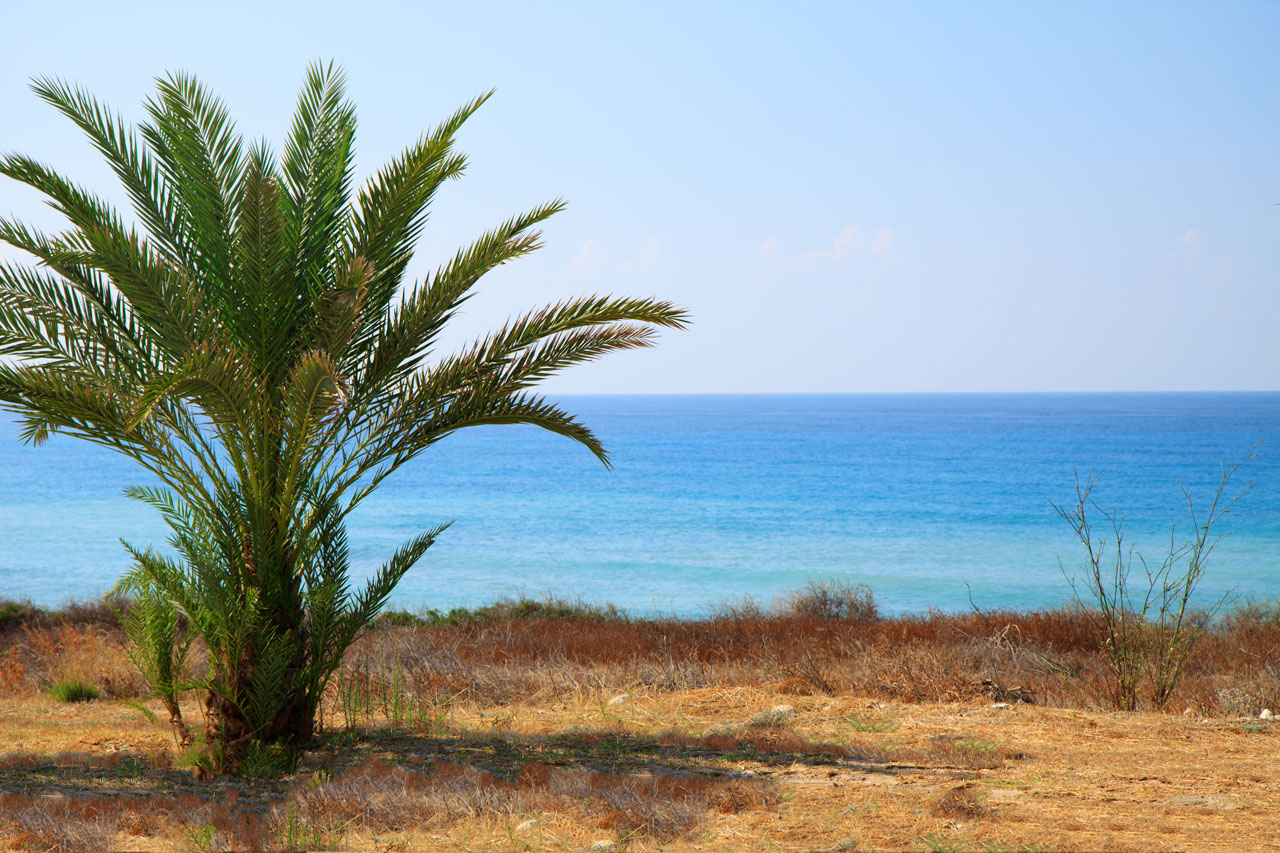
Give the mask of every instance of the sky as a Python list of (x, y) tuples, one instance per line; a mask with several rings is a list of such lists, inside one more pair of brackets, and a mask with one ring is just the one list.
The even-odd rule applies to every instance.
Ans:
[[(547, 382), (552, 393), (1246, 390), (1280, 388), (1280, 3), (472, 3), (5, 3), (0, 28), (0, 150), (34, 155), (123, 205), (123, 194), (80, 133), (26, 89), (29, 78), (48, 75), (78, 82), (135, 121), (157, 74), (190, 70), (224, 98), (244, 136), (281, 142), (308, 63), (332, 59), (344, 67), (359, 115), (358, 168), (366, 176), (463, 102), (493, 87), (497, 93), (459, 134), (471, 168), (438, 197), (412, 272), (418, 279), (483, 230), (542, 201), (564, 196), (570, 207), (546, 225), (544, 250), (489, 275), (446, 342), (455, 346), (529, 307), (583, 293), (655, 295), (687, 306), (695, 323), (648, 351), (618, 354)], [(0, 180), (0, 212), (52, 229), (58, 220), (24, 187)]]

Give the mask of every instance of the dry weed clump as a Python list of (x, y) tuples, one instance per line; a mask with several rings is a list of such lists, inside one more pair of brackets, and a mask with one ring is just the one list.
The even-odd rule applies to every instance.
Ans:
[[(929, 747), (914, 754), (919, 756), (919, 761), (924, 764), (974, 770), (985, 769), (998, 769), (1011, 760), (1022, 760), (1027, 757), (1022, 753), (1010, 750), (990, 741), (980, 739), (968, 740), (949, 735), (939, 735), (930, 739)], [(894, 755), (905, 757), (905, 751)]]
[(18, 646), (11, 646), (5, 654), (0, 659), (0, 695), (12, 696), (27, 694), (33, 690), (33, 686), (27, 676), (27, 666), (20, 656), (20, 650)]
[(438, 763), (431, 774), (424, 774), (385, 762), (379, 758), (371, 758), (360, 765), (315, 787), (299, 791), (284, 810), (277, 808), (277, 819), (289, 819), (289, 809), (297, 809), (295, 818), (326, 833), (337, 833), (347, 826), (356, 825), (373, 832), (401, 831), (413, 827), (431, 827), (458, 819), (517, 814), (530, 806), (522, 792), (514, 786), (498, 783), (492, 774), (471, 766)]
[(702, 776), (693, 774), (661, 775), (649, 773), (630, 776), (575, 769), (554, 774), (547, 790), (580, 799), (599, 799), (601, 826), (614, 829), (625, 838), (638, 835), (661, 841), (668, 841), (688, 834), (698, 827), (708, 811), (730, 814), (775, 806), (782, 797), (770, 784), (753, 780)]
[[(174, 777), (161, 782), (155, 772), (169, 770), (167, 755), (143, 756), (128, 752), (103, 755), (79, 752), (64, 752), (51, 755), (15, 754), (0, 758), (0, 771), (25, 773), (30, 783), (38, 780), (35, 793), (7, 793), (0, 796), (0, 836), (10, 849), (33, 851), (94, 851), (134, 849), (128, 838), (161, 838), (162, 849), (189, 849), (215, 851), (261, 851), (293, 848), (283, 842), (284, 830), (260, 804), (240, 802), (236, 790), (170, 792)], [(109, 791), (120, 778), (130, 779), (131, 787), (149, 789), (149, 793), (115, 791), (105, 794), (90, 793), (96, 788)]]
[(99, 853), (109, 849), (116, 832), (116, 810), (108, 797), (77, 798), (64, 795), (34, 797), (4, 793), (0, 798), (0, 814), (9, 825), (11, 849), (35, 851), (58, 851), (62, 853)]
[(26, 644), (38, 665), (33, 677), (42, 686), (67, 681), (74, 681), (96, 686), (109, 698), (130, 698), (145, 694), (145, 683), (128, 660), (122, 635), (95, 625), (62, 623), (45, 626), (33, 626), (26, 629)]
[(179, 794), (168, 803), (164, 813), (165, 820), (172, 834), (178, 834), (187, 842), (186, 847), (204, 851), (262, 851), (308, 849), (308, 845), (288, 843), (300, 839), (283, 839), (277, 816), (247, 804), (238, 804), (233, 791), (227, 800), (213, 801), (188, 793)]
[(803, 588), (782, 599), (781, 610), (795, 617), (862, 622), (874, 622), (880, 618), (879, 610), (870, 587), (863, 585), (853, 585), (831, 580), (824, 581), (810, 580)]
[(79, 682), (98, 688), (107, 698), (130, 698), (144, 695), (144, 682), (129, 662), (116, 608), (129, 606), (127, 602), (116, 600), (100, 600), (93, 602), (73, 602), (56, 611), (43, 610), (26, 603), (0, 601), (0, 694), (12, 696), (27, 695), (59, 682)]
[(287, 806), (277, 806), (272, 815), (277, 825), (291, 825), (332, 838), (354, 827), (377, 833), (432, 828), (463, 820), (484, 820), (553, 811), (589, 821), (624, 835), (669, 840), (685, 835), (698, 826), (708, 811), (732, 812), (775, 805), (780, 797), (772, 784), (755, 780), (704, 777), (692, 774), (616, 773), (535, 763), (526, 764), (515, 779), (507, 780), (474, 766), (439, 761), (427, 772), (419, 772), (373, 758), (322, 784), (296, 791)]
[(934, 807), (933, 812), (934, 816), (971, 819), (983, 817), (989, 815), (989, 809), (982, 801), (973, 785), (965, 784), (956, 787), (944, 794)]

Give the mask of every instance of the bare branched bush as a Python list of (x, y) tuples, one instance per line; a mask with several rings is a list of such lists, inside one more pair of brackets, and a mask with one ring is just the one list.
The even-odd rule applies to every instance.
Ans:
[(797, 617), (827, 620), (840, 620), (862, 622), (871, 622), (879, 619), (879, 611), (870, 587), (863, 584), (853, 585), (837, 580), (809, 580), (804, 587), (782, 600), (783, 611)]
[[(1167, 553), (1158, 566), (1151, 566), (1132, 545), (1126, 547), (1123, 517), (1104, 509), (1091, 497), (1100, 479), (1091, 475), (1083, 484), (1076, 478), (1076, 502), (1070, 506), (1051, 504), (1057, 514), (1069, 524), (1085, 551), (1082, 581), (1063, 570), (1077, 601), (1093, 615), (1109, 669), (1108, 699), (1119, 710), (1136, 710), (1140, 686), (1146, 683), (1152, 707), (1160, 710), (1168, 703), (1191, 662), (1198, 643), (1216, 613), (1227, 601), (1226, 596), (1202, 611), (1192, 607), (1192, 598), (1205, 572), (1206, 564), (1221, 538), (1211, 531), (1250, 487), (1233, 497), (1226, 496), (1227, 485), (1244, 462), (1224, 468), (1206, 512), (1199, 512), (1188, 488), (1182, 488), (1192, 522), (1192, 537), (1180, 545), (1172, 528)], [(1145, 582), (1135, 580), (1135, 563), (1142, 568)], [(1094, 517), (1102, 518), (1102, 530), (1094, 529)]]

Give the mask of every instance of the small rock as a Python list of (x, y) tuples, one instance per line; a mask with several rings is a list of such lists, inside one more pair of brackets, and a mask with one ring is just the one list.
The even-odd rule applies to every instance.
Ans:
[(593, 843), (586, 849), (595, 853), (613, 853), (618, 850), (618, 846), (615, 842), (608, 840), (601, 840)]
[(612, 698), (607, 702), (607, 706), (611, 707), (623, 704), (631, 701), (631, 697), (627, 694), (621, 694)]
[(1264, 708), (1259, 715), (1259, 719), (1266, 720), (1272, 720), (1275, 716), (1271, 710)]
[(1012, 707), (1010, 703), (1004, 702), (998, 702), (991, 705), (991, 708), (995, 710), (1003, 710), (1008, 709)]
[(797, 711), (790, 705), (779, 705), (751, 716), (746, 721), (747, 726), (779, 726), (789, 721), (795, 717)]
[(538, 820), (534, 819), (530, 819), (523, 822), (516, 826), (515, 831), (518, 832), (526, 832), (538, 826), (539, 824)]

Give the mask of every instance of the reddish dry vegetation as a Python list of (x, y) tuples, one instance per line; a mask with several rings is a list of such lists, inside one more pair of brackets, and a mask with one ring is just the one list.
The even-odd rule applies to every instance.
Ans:
[[(879, 617), (868, 593), (851, 602), (828, 599), (829, 589), (800, 593), (768, 612), (754, 606), (726, 607), (707, 620), (627, 619), (613, 611), (538, 604), (523, 615), (426, 623), (402, 615), (369, 634), (351, 651), (337, 688), (359, 687), (380, 694), (392, 683), (418, 703), (440, 697), (502, 704), (574, 693), (582, 688), (682, 690), (753, 685), (795, 694), (856, 694), (906, 702), (963, 701), (980, 697), (1061, 707), (1106, 707), (1109, 676), (1096, 617), (1080, 608), (1033, 612), (991, 611)], [(0, 692), (12, 695), (39, 690), (69, 678), (96, 686), (106, 698), (130, 699), (145, 696), (145, 687), (126, 659), (124, 639), (113, 611), (105, 605), (75, 605), (50, 613), (8, 605), (18, 613), (0, 611)], [(1167, 708), (1178, 711), (1191, 707), (1197, 715), (1255, 716), (1263, 707), (1280, 711), (1280, 607), (1255, 606), (1238, 609), (1215, 622), (1201, 637)], [(498, 612), (523, 613), (519, 603)]]
[[(709, 687), (756, 686), (797, 694), (855, 694), (908, 702), (954, 702), (977, 698), (1065, 707), (1107, 706), (1109, 674), (1093, 615), (1081, 610), (910, 615), (891, 618), (834, 618), (790, 612), (729, 611), (706, 620), (651, 620), (589, 619), (517, 620), (387, 628), (368, 637), (351, 655), (346, 676), (376, 681), (395, 677), (426, 690), (498, 703), (547, 698), (584, 685), (613, 689), (685, 690)], [(1255, 716), (1262, 708), (1280, 709), (1280, 611), (1254, 607), (1228, 615), (1203, 635), (1168, 707), (1180, 711), (1189, 706), (1199, 715)]]

